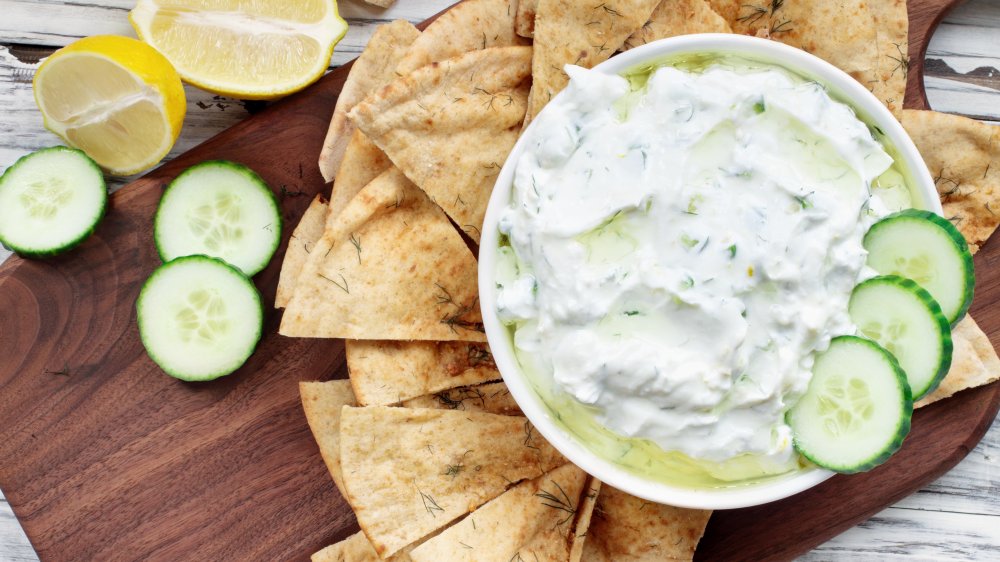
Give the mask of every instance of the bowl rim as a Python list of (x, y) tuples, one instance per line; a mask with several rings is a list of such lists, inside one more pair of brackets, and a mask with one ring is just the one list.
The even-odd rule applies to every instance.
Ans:
[[(496, 294), (495, 278), (499, 215), (509, 203), (516, 164), (538, 120), (525, 129), (509, 154), (499, 174), (490, 198), (483, 225), (478, 258), (478, 280), (484, 328), (498, 369), (511, 394), (525, 415), (546, 440), (577, 466), (607, 484), (648, 501), (695, 509), (728, 509), (755, 506), (783, 499), (818, 485), (836, 473), (820, 468), (807, 468), (758, 483), (718, 488), (690, 488), (647, 479), (618, 466), (593, 452), (577, 438), (555, 423), (524, 376), (514, 354), (508, 330), (500, 321), (495, 310)], [(696, 34), (658, 40), (615, 56), (592, 69), (609, 74), (618, 74), (651, 62), (661, 62), (666, 57), (687, 54), (733, 54), (781, 67), (820, 82), (839, 99), (861, 113), (865, 120), (878, 126), (896, 152), (896, 161), (910, 180), (913, 195), (922, 198), (913, 205), (943, 215), (933, 180), (917, 149), (897, 119), (869, 90), (832, 64), (799, 49), (766, 39), (732, 34)]]

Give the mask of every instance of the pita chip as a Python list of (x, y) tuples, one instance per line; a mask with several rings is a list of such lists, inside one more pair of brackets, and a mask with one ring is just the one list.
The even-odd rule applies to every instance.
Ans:
[(732, 33), (731, 27), (720, 15), (713, 11), (707, 0), (661, 0), (646, 23), (629, 37), (624, 43), (623, 50), (631, 49), (659, 39), (682, 35), (700, 33)]
[(874, 72), (876, 81), (875, 85), (871, 88), (874, 94), (899, 118), (903, 109), (909, 65), (908, 47), (909, 20), (906, 0), (881, 0), (867, 4), (873, 17), (876, 30), (878, 55)]
[(467, 411), (416, 409), (373, 406), (360, 408), (344, 407), (341, 419), (341, 459), (348, 500), (365, 534), (382, 558), (388, 556), (443, 527), (501, 494), (518, 481), (535, 478), (567, 462), (537, 434), (525, 418)]
[(526, 45), (530, 42), (515, 34), (514, 21), (516, 11), (509, 0), (468, 0), (453, 7), (431, 23), (414, 43), (395, 69), (399, 75), (406, 75), (426, 65), (448, 59), (468, 52), (496, 47), (505, 47)]
[(576, 0), (538, 0), (538, 5), (534, 31), (534, 57), (532, 63), (533, 84), (530, 95), (526, 124), (532, 120), (550, 100), (568, 84), (569, 79), (564, 70), (564, 65), (571, 64), (589, 68), (607, 59), (622, 47), (625, 41), (648, 21), (659, 0), (609, 0), (605, 2), (580, 2)]
[[(908, 22), (905, 2), (901, 0), (870, 2), (866, 0), (843, 0), (836, 2), (780, 2), (736, 0), (708, 0), (713, 9), (725, 19), (734, 32), (772, 39), (806, 51), (824, 59), (847, 73), (872, 92), (895, 113), (901, 111), (905, 87), (907, 67), (905, 55), (908, 29)], [(896, 42), (902, 46), (897, 51)]]
[(414, 408), (430, 408), (485, 412), (502, 415), (517, 416), (524, 415), (503, 381), (472, 386), (457, 388), (408, 400), (402, 403), (403, 407)]
[(422, 189), (472, 238), (478, 242), (487, 204), (501, 166), (515, 143), (524, 117), (531, 63), (531, 47), (501, 47), (475, 51), (426, 66), (396, 81), (356, 106), (349, 115), (364, 133), (417, 185)]
[(707, 525), (711, 511), (686, 509), (648, 502), (603, 484), (597, 502), (584, 545), (583, 562), (622, 562), (678, 560), (692, 560), (697, 545)]
[(394, 68), (421, 33), (411, 23), (401, 20), (397, 20), (377, 27), (367, 46), (354, 63), (340, 93), (320, 156), (319, 165), (322, 175), (327, 182), (332, 181), (344, 157), (345, 150), (354, 130), (354, 126), (347, 118), (347, 113), (368, 94), (385, 85), (395, 78)]
[(936, 390), (915, 403), (914, 407), (919, 408), (953, 395), (959, 391), (988, 384), (1000, 379), (1000, 359), (989, 339), (970, 316), (966, 316), (953, 330), (952, 337), (954, 346), (952, 363), (949, 371)]
[(392, 405), (402, 401), (459, 387), (497, 380), (501, 378), (487, 344), (471, 342), (420, 342), (347, 340), (346, 345), (346, 355), (350, 378), (360, 405)]
[(327, 219), (327, 229), (333, 228), (335, 222), (349, 203), (367, 184), (392, 167), (392, 163), (386, 155), (360, 131), (354, 130), (344, 153), (343, 159), (338, 170), (331, 194)]
[(1000, 128), (963, 117), (930, 111), (904, 110), (901, 122), (920, 152), (936, 184), (944, 209), (944, 214), (964, 235), (973, 254), (990, 236), (1000, 223), (1000, 134)]
[[(381, 562), (384, 560), (379, 557), (374, 548), (362, 532), (358, 532), (344, 540), (325, 548), (311, 556), (311, 562)], [(385, 559), (388, 562), (409, 562), (408, 549), (404, 549), (398, 554)]]
[(572, 464), (566, 464), (540, 477), (520, 483), (478, 509), (434, 538), (426, 541), (409, 553), (414, 562), (439, 562), (444, 560), (460, 562), (477, 562), (487, 560), (505, 561), (514, 560), (568, 561), (574, 515), (578, 511), (587, 478), (587, 474)]
[(290, 237), (287, 250), (282, 265), (276, 294), (275, 303), (275, 308), (284, 308), (293, 293), (295, 284), (308, 258), (310, 252), (322, 236), (324, 232), (328, 205), (318, 194), (306, 211)]
[(593, 514), (600, 491), (602, 485), (601, 481), (589, 475), (584, 493), (581, 499), (580, 506), (577, 511), (573, 537), (572, 538), (569, 562), (580, 562), (582, 559), (586, 537), (590, 526)]
[(531, 38), (534, 36), (534, 29), (536, 13), (537, 12), (538, 0), (519, 0), (515, 17), (515, 32), (522, 37)]
[(362, 190), (341, 214), (333, 229), (329, 229), (312, 252), (282, 319), (280, 333), (292, 337), (457, 341), (485, 341), (478, 302), (477, 263), (468, 247), (440, 209), (394, 168), (381, 175)]
[(340, 417), (343, 406), (354, 406), (356, 402), (349, 380), (335, 380), (323, 382), (299, 382), (299, 389), (308, 424), (319, 448), (322, 457), (341, 495), (346, 497), (342, 476), (340, 460)]

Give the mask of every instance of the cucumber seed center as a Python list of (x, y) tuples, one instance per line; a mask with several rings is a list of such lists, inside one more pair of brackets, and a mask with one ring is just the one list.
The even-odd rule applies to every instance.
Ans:
[(59, 209), (67, 205), (73, 197), (73, 190), (61, 178), (50, 178), (31, 183), (28, 187), (20, 196), (20, 201), (27, 209), (30, 217), (47, 220), (54, 218)]
[(241, 225), (241, 214), (242, 203), (239, 197), (230, 193), (220, 193), (215, 196), (214, 200), (196, 207), (188, 217), (188, 226), (194, 235), (201, 238), (207, 249), (213, 252), (223, 253), (231, 247), (237, 247), (244, 235), (244, 231)]
[(186, 304), (178, 311), (176, 318), (181, 338), (186, 344), (194, 341), (207, 344), (215, 344), (228, 330), (229, 324), (226, 318), (226, 306), (222, 298), (213, 290), (200, 289), (189, 293)]
[(929, 257), (925, 254), (921, 254), (911, 258), (901, 257), (896, 258), (894, 262), (894, 274), (911, 279), (923, 287), (928, 287), (934, 279), (936, 271), (932, 265)]
[(839, 437), (856, 432), (863, 426), (863, 422), (869, 420), (874, 413), (874, 405), (871, 399), (869, 386), (864, 380), (854, 377), (846, 378), (839, 376), (831, 376), (825, 381), (823, 390), (819, 396), (819, 415), (823, 417), (823, 422), (825, 430), (834, 437)]

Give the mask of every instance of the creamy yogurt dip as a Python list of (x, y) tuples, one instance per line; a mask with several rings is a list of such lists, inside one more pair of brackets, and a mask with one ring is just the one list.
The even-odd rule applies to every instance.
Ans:
[[(825, 350), (833, 336), (856, 333), (846, 311), (853, 286), (870, 275), (861, 238), (879, 217), (910, 205), (909, 190), (875, 131), (818, 85), (773, 65), (727, 58), (694, 72), (666, 65), (628, 78), (569, 66), (570, 85), (538, 118), (516, 163), (510, 206), (501, 215), (496, 307), (501, 320), (511, 328), (517, 359), (558, 418), (587, 418), (624, 443), (642, 443), (646, 452), (630, 464), (656, 467), (655, 457), (688, 459), (723, 481), (791, 471), (799, 462), (783, 415), (807, 389), (815, 352)], [(631, 444), (620, 453), (602, 448), (626, 465)], [(600, 437), (576, 419), (577, 432)]]

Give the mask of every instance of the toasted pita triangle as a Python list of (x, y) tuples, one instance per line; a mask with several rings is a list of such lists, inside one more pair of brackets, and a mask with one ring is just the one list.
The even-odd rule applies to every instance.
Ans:
[(916, 145), (935, 180), (944, 209), (945, 217), (952, 221), (965, 237), (973, 254), (990, 237), (1000, 223), (1000, 128), (963, 117), (930, 111), (904, 110), (900, 121)]
[(587, 481), (583, 496), (581, 497), (580, 506), (577, 512), (569, 559), (569, 562), (581, 562), (585, 546), (585, 540), (588, 533), (596, 503), (602, 486), (602, 482), (594, 477), (590, 476)]
[(515, 32), (522, 37), (531, 38), (534, 36), (534, 27), (538, 4), (538, 0), (519, 0), (515, 17)]
[(336, 338), (458, 341), (484, 341), (477, 292), (477, 263), (470, 250), (439, 208), (394, 167), (366, 186), (346, 208), (332, 229), (328, 230), (311, 254), (282, 320), (280, 333), (287, 336)]
[(503, 382), (495, 382), (472, 386), (457, 388), (408, 400), (402, 403), (403, 407), (414, 408), (430, 408), (475, 411), (504, 415), (519, 416), (523, 415), (518, 405)]
[(349, 380), (336, 380), (324, 382), (299, 382), (299, 389), (307, 421), (321, 454), (334, 482), (342, 496), (346, 497), (341, 470), (339, 442), (341, 409), (346, 405), (351, 406), (357, 404)]
[(532, 120), (550, 100), (568, 84), (568, 77), (563, 68), (569, 64), (590, 68), (607, 59), (622, 47), (626, 39), (639, 29), (648, 21), (659, 0), (610, 0), (603, 2), (581, 2), (577, 0), (538, 0), (538, 5), (534, 31), (534, 57), (532, 63), (533, 84), (530, 95), (526, 124)]
[(425, 542), (409, 553), (414, 562), (466, 561), (473, 562), (488, 560), (506, 561), (513, 560), (568, 560), (570, 546), (569, 542), (575, 513), (579, 506), (588, 475), (572, 464), (566, 464), (540, 477), (520, 483), (484, 505), (434, 538)]
[(295, 285), (304, 267), (310, 253), (324, 233), (328, 204), (321, 196), (317, 195), (309, 206), (289, 239), (288, 247), (283, 261), (276, 293), (275, 308), (284, 308), (293, 293)]
[(416, 342), (347, 340), (346, 345), (346, 356), (352, 385), (361, 405), (391, 405), (410, 399), (454, 388), (501, 379), (487, 344), (467, 342)]
[(326, 229), (332, 229), (336, 220), (354, 197), (368, 184), (392, 167), (392, 163), (386, 155), (360, 131), (354, 130), (344, 153), (331, 194)]
[(404, 58), (400, 61), (395, 69), (399, 75), (406, 75), (426, 65), (448, 59), (468, 52), (495, 47), (504, 47), (525, 45), (531, 43), (515, 34), (514, 23), (515, 9), (509, 0), (468, 0), (453, 7), (434, 21), (413, 44)]
[(625, 41), (623, 50), (631, 49), (659, 39), (682, 35), (700, 33), (731, 33), (733, 29), (729, 25), (720, 15), (713, 11), (707, 0), (661, 0), (646, 23)]
[(527, 95), (526, 80), (530, 73), (531, 49), (527, 47), (502, 47), (475, 51), (422, 68), (398, 80), (356, 106), (350, 115), (362, 131), (371, 138), (410, 179), (419, 186), (471, 237), (478, 242), (487, 204), (499, 171), (516, 140), (524, 114)]
[(870, 89), (898, 118), (903, 110), (909, 64), (908, 49), (909, 18), (906, 0), (881, 0), (868, 3), (876, 29), (878, 57), (874, 75), (877, 83)]
[(902, 53), (906, 53), (906, 43), (908, 24), (905, 2), (894, 0), (871, 2), (864, 0), (841, 0), (837, 2), (748, 2), (744, 0), (709, 0), (710, 6), (727, 21), (735, 33), (766, 37), (807, 51), (837, 66), (870, 90), (894, 112), (901, 111), (905, 89), (906, 57), (901, 57), (892, 42), (902, 43)]
[(398, 20), (377, 27), (363, 52), (354, 63), (338, 97), (334, 112), (320, 156), (319, 166), (324, 179), (328, 182), (334, 179), (344, 157), (345, 151), (354, 130), (354, 125), (347, 118), (347, 112), (370, 93), (384, 86), (396, 77), (394, 69), (410, 47), (421, 33), (409, 22)]
[(992, 383), (1000, 378), (1000, 359), (986, 334), (980, 329), (971, 316), (966, 316), (953, 330), (952, 337), (954, 346), (952, 363), (949, 371), (936, 390), (914, 404), (916, 409), (953, 395), (959, 391)]
[(521, 480), (534, 478), (567, 462), (536, 433), (525, 418), (465, 411), (372, 407), (355, 408), (344, 407), (341, 420), (341, 459), (348, 499), (365, 534), (382, 557), (389, 556), (482, 505)]
[(667, 560), (691, 560), (710, 517), (711, 511), (685, 509), (644, 501), (603, 483), (584, 546), (583, 562), (617, 562)]

